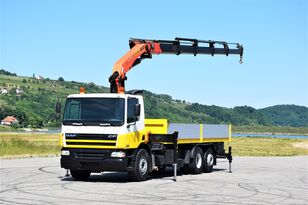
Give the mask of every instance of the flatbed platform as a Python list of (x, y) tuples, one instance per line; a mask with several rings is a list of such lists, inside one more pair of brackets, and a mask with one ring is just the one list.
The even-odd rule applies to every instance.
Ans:
[(147, 130), (151, 131), (152, 134), (171, 134), (176, 131), (179, 133), (178, 138), (178, 144), (197, 143), (225, 142), (231, 142), (231, 125), (211, 124), (195, 124), (173, 123), (168, 123), (166, 119), (145, 119), (145, 126)]

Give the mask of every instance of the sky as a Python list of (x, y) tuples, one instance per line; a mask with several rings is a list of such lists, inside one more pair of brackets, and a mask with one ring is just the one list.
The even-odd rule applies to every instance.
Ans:
[(128, 41), (130, 37), (139, 38), (172, 40), (176, 37), (191, 38), (206, 40), (218, 40), (241, 43), (244, 47), (244, 63), (240, 65), (238, 56), (179, 55), (156, 55), (150, 60), (145, 60), (127, 74), (126, 90), (137, 89), (145, 89), (155, 93), (168, 94), (177, 99), (209, 105), (215, 105), (227, 107), (246, 105), (259, 108), (281, 104), (292, 104), (308, 106), (307, 23), (307, 0), (223, 0), (211, 1), (207, 0), (173, 1), (140, 1), (60, 0), (1, 0), (0, 68), (25, 76), (40, 75), (54, 79), (63, 78), (70, 81), (93, 82), (100, 85), (109, 86), (108, 80), (115, 62), (129, 50)]

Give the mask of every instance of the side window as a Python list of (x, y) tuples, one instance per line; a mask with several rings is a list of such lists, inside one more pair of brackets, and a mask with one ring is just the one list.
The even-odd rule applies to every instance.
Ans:
[(137, 98), (128, 98), (127, 105), (127, 122), (129, 123), (134, 122), (139, 120), (134, 116), (134, 109), (135, 105), (139, 103)]

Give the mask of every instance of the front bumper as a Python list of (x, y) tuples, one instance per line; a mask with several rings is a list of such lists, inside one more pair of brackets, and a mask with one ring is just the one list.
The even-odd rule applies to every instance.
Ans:
[(69, 149), (66, 148), (61, 150), (66, 150), (70, 151), (70, 155), (68, 156), (61, 156), (61, 167), (66, 169), (83, 170), (88, 170), (92, 172), (113, 171), (128, 171), (129, 158), (128, 157), (120, 158), (114, 158), (110, 157), (111, 152), (115, 151), (113, 150), (91, 149)]

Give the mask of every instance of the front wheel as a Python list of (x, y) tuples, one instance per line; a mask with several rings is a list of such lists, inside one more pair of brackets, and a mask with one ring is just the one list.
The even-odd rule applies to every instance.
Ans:
[(91, 173), (91, 171), (83, 170), (70, 170), (72, 177), (77, 180), (83, 180), (81, 181), (87, 180)]
[(143, 149), (140, 149), (137, 153), (133, 169), (132, 171), (128, 172), (130, 178), (135, 181), (145, 181), (148, 177), (150, 169), (150, 160), (149, 155), (147, 151)]

